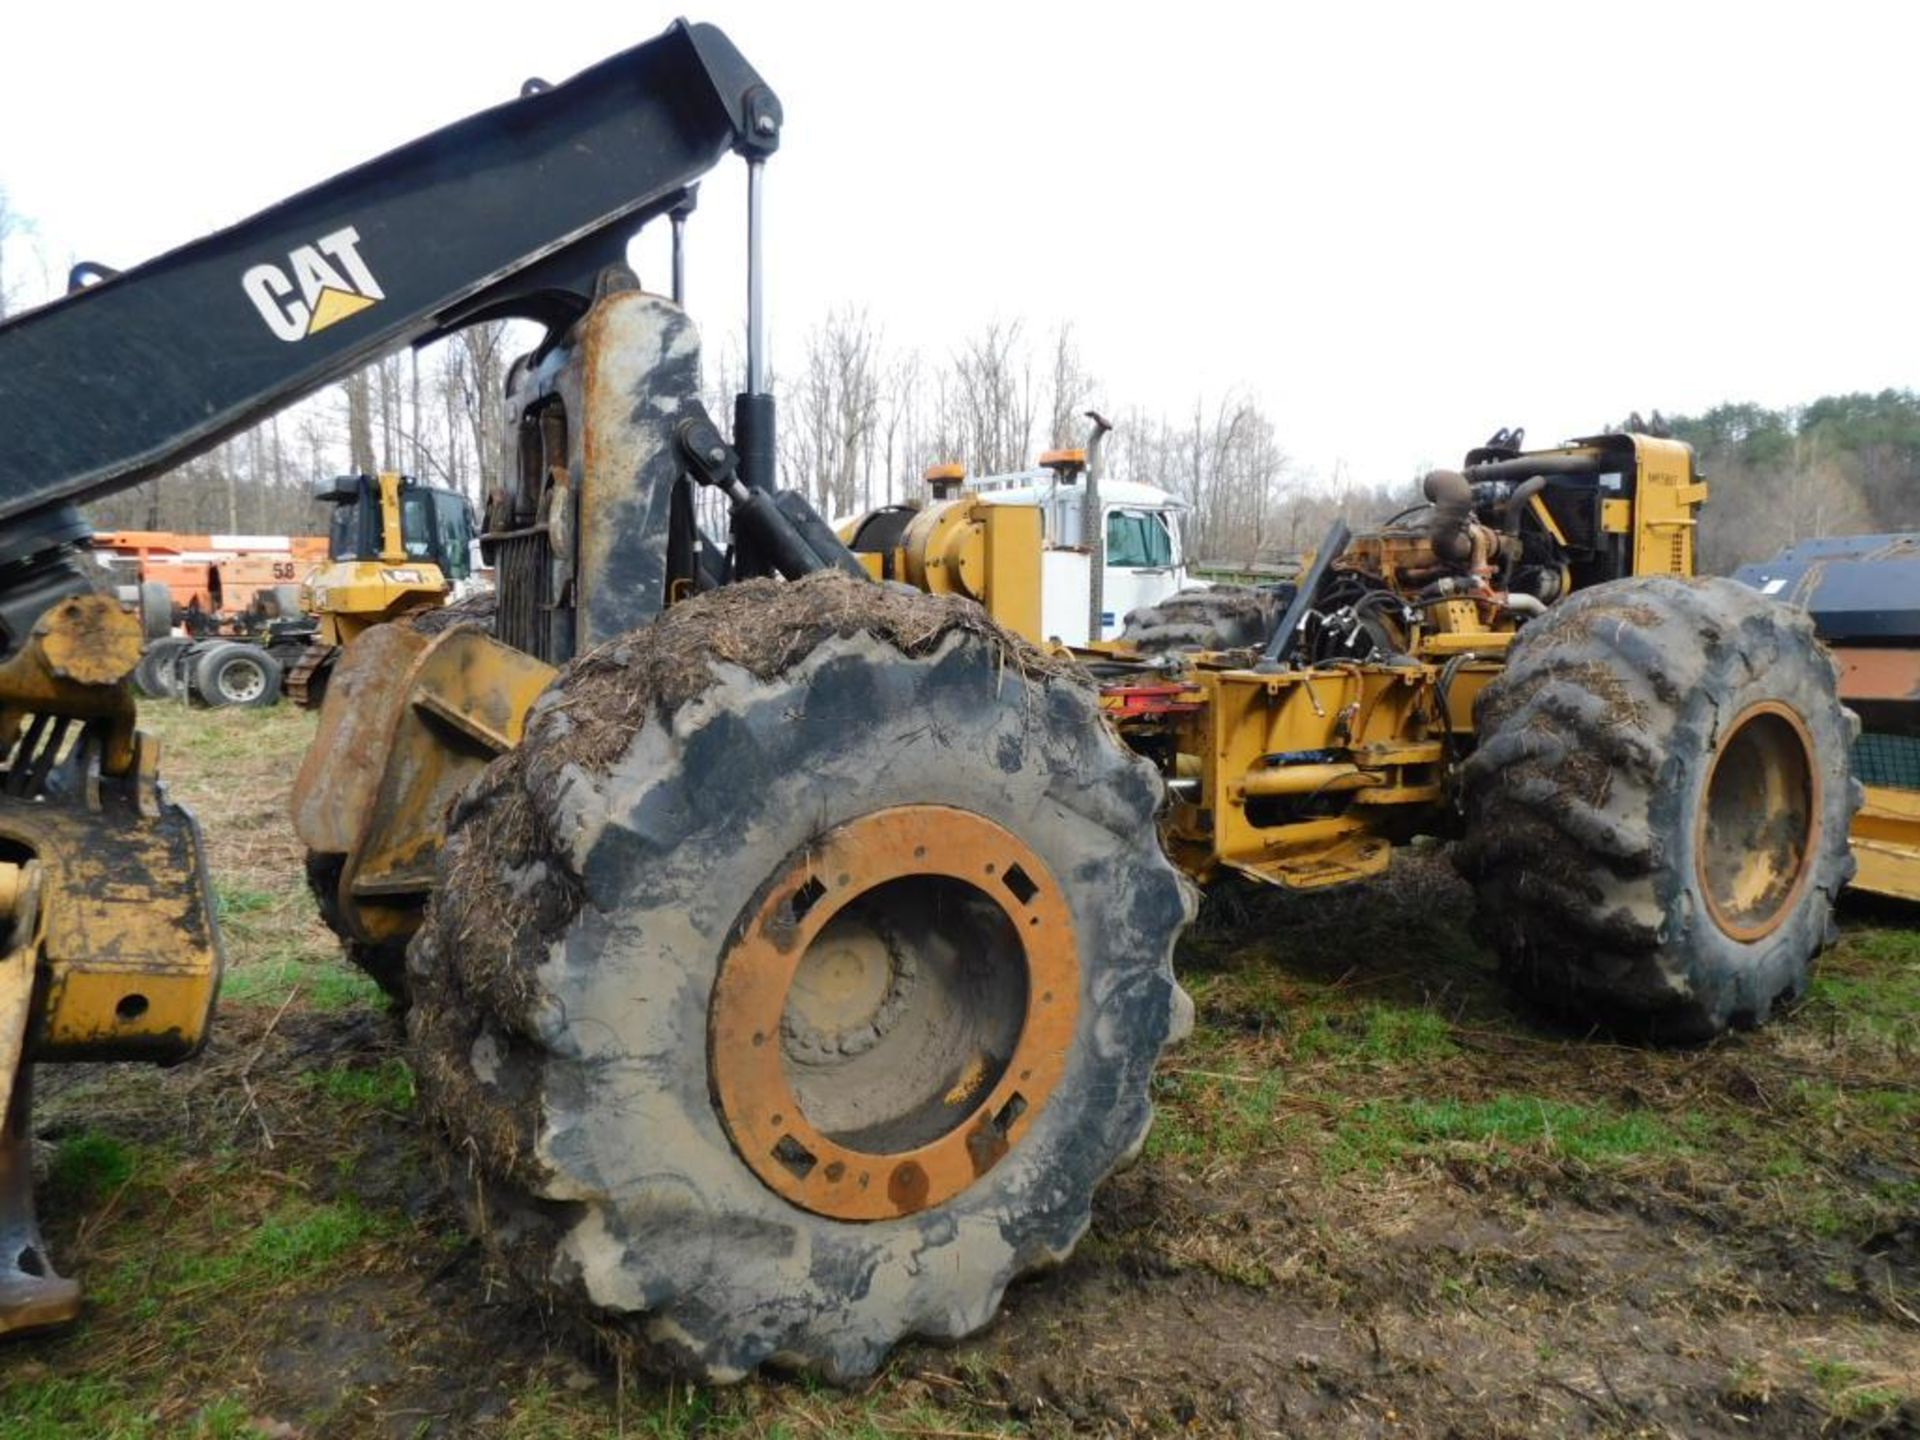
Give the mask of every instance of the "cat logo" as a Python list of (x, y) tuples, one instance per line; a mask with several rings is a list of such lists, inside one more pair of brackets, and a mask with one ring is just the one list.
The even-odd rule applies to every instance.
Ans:
[(287, 268), (269, 262), (248, 268), (241, 280), (243, 289), (273, 334), (283, 341), (297, 342), (375, 305), (385, 294), (357, 249), (360, 238), (355, 228), (346, 226), (318, 239), (314, 244), (298, 246), (289, 254)]

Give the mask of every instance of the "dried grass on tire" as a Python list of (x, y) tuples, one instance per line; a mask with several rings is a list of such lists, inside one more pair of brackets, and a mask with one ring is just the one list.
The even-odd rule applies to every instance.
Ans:
[[(1079, 669), (1022, 641), (966, 600), (862, 583), (830, 572), (795, 582), (745, 581), (668, 610), (656, 623), (607, 642), (568, 665), (533, 709), (522, 745), (494, 762), (454, 810), (433, 909), (417, 938), (410, 977), (414, 1003), (409, 1022), (424, 1095), (442, 1118), (457, 1115), (487, 1168), (531, 1183), (541, 1168), (534, 1158), (533, 1097), (514, 1095), (513, 1046), (533, 1039), (540, 998), (535, 976), (553, 937), (563, 933), (579, 911), (584, 891), (543, 819), (569, 773), (603, 774), (620, 760), (645, 724), (669, 724), (677, 711), (715, 684), (717, 667), (737, 667), (765, 680), (791, 669), (827, 641), (866, 633), (910, 657), (928, 656), (957, 631), (984, 639), (1009, 670), (1071, 684), (1088, 684)], [(467, 1059), (476, 1043), (490, 1043), (503, 1053), (497, 1083), (481, 1085)], [(490, 1012), (511, 1030), (482, 1037), (478, 1015)], [(459, 957), (435, 954), (443, 936), (461, 951)]]

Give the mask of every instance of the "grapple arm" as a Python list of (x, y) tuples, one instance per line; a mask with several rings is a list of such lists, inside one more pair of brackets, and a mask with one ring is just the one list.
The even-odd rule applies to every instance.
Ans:
[(451, 124), (220, 231), (0, 325), (0, 523), (124, 489), (182, 461), (387, 352), (486, 319), (520, 315), (560, 328), (586, 310), (595, 278), (647, 219), (682, 206), (691, 186), (731, 150), (760, 157), (777, 146), (781, 113), (777, 99), (718, 28), (679, 21), (658, 37), (595, 65), (571, 79)]

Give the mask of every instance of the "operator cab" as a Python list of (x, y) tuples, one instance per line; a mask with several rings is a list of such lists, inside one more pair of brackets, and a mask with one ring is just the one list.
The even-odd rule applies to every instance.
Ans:
[[(410, 477), (387, 474), (337, 477), (317, 489), (315, 500), (333, 505), (329, 528), (329, 558), (336, 561), (436, 564), (448, 581), (466, 580), (471, 574), (471, 548), (476, 529), (471, 504), (465, 496), (447, 489), (422, 485)], [(386, 532), (397, 518), (397, 537)]]

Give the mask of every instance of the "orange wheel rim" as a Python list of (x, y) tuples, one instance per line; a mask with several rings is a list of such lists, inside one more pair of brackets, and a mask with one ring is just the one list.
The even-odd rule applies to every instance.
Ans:
[(885, 1220), (940, 1205), (993, 1168), (1028, 1132), (1064, 1071), (1079, 1004), (1078, 949), (1067, 899), (1044, 862), (1010, 831), (976, 814), (942, 805), (893, 807), (844, 823), (794, 855), (745, 914), (721, 963), (710, 1005), (710, 1080), (719, 1112), (738, 1154), (769, 1188), (808, 1211), (850, 1221)]
[(1750, 706), (1736, 717), (1716, 749), (1701, 796), (1696, 825), (1697, 877), (1709, 914), (1721, 930), (1736, 941), (1749, 942), (1764, 938), (1784, 922), (1809, 881), (1821, 834), (1821, 782), (1810, 735), (1800, 717), (1787, 706), (1769, 701)]

